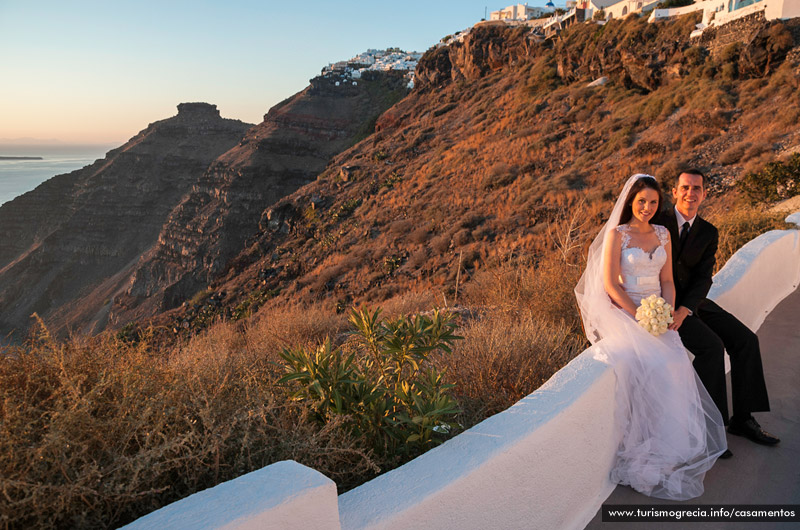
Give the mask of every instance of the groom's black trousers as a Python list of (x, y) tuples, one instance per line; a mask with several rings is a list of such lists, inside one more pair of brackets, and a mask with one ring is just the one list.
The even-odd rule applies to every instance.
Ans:
[(693, 364), (698, 375), (720, 412), (726, 425), (729, 420), (723, 350), (727, 350), (731, 363), (731, 378), (733, 414), (745, 418), (752, 412), (769, 411), (769, 402), (764, 377), (758, 338), (753, 332), (732, 315), (707, 298), (698, 307), (695, 313), (685, 319), (678, 331), (684, 345), (695, 357)]

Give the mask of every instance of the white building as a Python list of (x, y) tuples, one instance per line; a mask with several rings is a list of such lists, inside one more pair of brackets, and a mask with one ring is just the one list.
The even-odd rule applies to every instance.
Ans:
[(623, 18), (633, 13), (640, 13), (643, 11), (655, 6), (660, 0), (618, 0), (604, 9), (606, 15), (606, 19), (619, 18)]
[(745, 16), (763, 12), (766, 20), (784, 19), (800, 17), (800, 0), (704, 0), (685, 7), (666, 9), (655, 9), (648, 20), (652, 22), (697, 11), (703, 11), (702, 23), (698, 25), (698, 30), (692, 33), (692, 37), (702, 34), (702, 30), (710, 26), (719, 26)]
[(579, 0), (576, 7), (584, 9), (586, 20), (591, 20), (594, 16), (595, 13), (602, 10), (606, 15), (607, 18), (608, 9), (613, 5), (621, 1), (622, 0)]
[(552, 11), (542, 7), (534, 7), (528, 6), (527, 3), (509, 6), (501, 10), (490, 12), (490, 20), (519, 21), (525, 21), (530, 19), (539, 17)]

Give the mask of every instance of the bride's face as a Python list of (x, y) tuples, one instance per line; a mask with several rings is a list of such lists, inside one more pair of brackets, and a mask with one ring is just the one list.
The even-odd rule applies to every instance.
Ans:
[(635, 195), (632, 204), (632, 213), (634, 218), (643, 223), (649, 223), (658, 210), (659, 202), (659, 196), (657, 191), (649, 188), (644, 188)]

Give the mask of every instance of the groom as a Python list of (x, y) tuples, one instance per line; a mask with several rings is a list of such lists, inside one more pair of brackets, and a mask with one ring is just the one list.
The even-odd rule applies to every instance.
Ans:
[[(763, 372), (758, 337), (736, 318), (706, 297), (712, 283), (712, 276), (718, 242), (718, 231), (714, 226), (696, 214), (706, 195), (705, 176), (697, 169), (687, 169), (677, 177), (672, 190), (675, 207), (662, 213), (661, 223), (669, 229), (671, 235), (673, 268), (676, 295), (674, 321), (670, 328), (678, 331), (684, 345), (695, 357), (692, 365), (721, 413), (730, 433), (746, 437), (755, 442), (766, 445), (776, 445), (780, 440), (763, 430), (750, 413), (760, 411), (769, 411), (769, 402)], [(731, 362), (731, 378), (733, 415), (729, 420), (723, 350), (728, 352)]]

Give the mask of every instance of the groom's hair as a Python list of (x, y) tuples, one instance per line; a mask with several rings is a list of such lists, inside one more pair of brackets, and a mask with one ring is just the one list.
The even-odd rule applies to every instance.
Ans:
[(698, 169), (694, 167), (688, 167), (679, 170), (674, 178), (673, 187), (677, 189), (678, 185), (680, 176), (682, 174), (699, 175), (702, 179), (702, 185), (704, 190), (706, 187), (706, 176)]
[[(663, 199), (661, 190), (655, 178), (649, 176), (645, 176), (639, 178), (633, 183), (625, 200), (625, 203), (621, 215), (619, 224), (621, 225), (627, 223), (633, 217), (632, 208), (632, 203), (636, 196), (642, 189), (647, 188), (655, 190), (658, 195), (658, 208), (660, 209), (663, 204)], [(652, 222), (656, 215), (649, 221)]]

